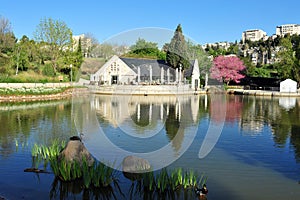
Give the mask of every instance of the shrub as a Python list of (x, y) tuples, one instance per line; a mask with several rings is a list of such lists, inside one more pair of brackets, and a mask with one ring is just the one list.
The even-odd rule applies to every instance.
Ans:
[(55, 72), (51, 64), (48, 63), (47, 65), (46, 63), (42, 71), (43, 75), (49, 76), (53, 76), (51, 77), (55, 76)]

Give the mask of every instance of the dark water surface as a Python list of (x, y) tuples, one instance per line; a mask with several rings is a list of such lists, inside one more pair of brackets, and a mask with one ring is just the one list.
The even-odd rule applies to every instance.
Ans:
[[(142, 194), (134, 194), (130, 197), (130, 190), (131, 182), (120, 173), (119, 182), (121, 192), (113, 187), (111, 191), (103, 190), (83, 190), (78, 183), (62, 183), (56, 179), (53, 174), (37, 174), (24, 172), (25, 168), (32, 167), (31, 150), (34, 144), (50, 144), (55, 139), (68, 140), (70, 136), (80, 134), (85, 145), (95, 158), (120, 169), (122, 159), (128, 155), (136, 155), (148, 159), (155, 170), (162, 167), (192, 169), (208, 177), (207, 184), (209, 190), (208, 199), (246, 199), (300, 199), (300, 99), (287, 97), (281, 98), (268, 97), (207, 95), (191, 96), (96, 96), (86, 97), (76, 97), (68, 100), (26, 103), (0, 103), (0, 195), (8, 199), (150, 199)], [(184, 194), (180, 193), (175, 199), (197, 199), (193, 193)]]

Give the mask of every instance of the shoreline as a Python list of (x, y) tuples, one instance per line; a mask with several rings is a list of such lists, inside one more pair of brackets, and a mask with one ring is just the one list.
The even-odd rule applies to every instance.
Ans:
[(77, 95), (86, 93), (89, 90), (86, 88), (70, 88), (63, 92), (54, 94), (40, 95), (28, 95), (24, 94), (20, 95), (0, 95), (0, 103), (7, 102), (28, 102), (39, 101), (54, 100), (58, 100), (68, 98), (74, 95)]
[(281, 97), (300, 97), (300, 94), (299, 89), (296, 93), (294, 92), (283, 92), (275, 91), (257, 90), (253, 90), (235, 89), (228, 89), (227, 92), (227, 94), (240, 95), (260, 96), (264, 96)]
[(91, 94), (110, 95), (125, 95), (148, 96), (158, 96), (181, 95), (198, 95), (218, 93), (222, 93), (230, 95), (240, 95), (259, 96), (282, 97), (300, 97), (300, 92), (294, 93), (285, 93), (277, 91), (252, 90), (234, 89), (229, 89), (226, 91), (213, 91), (205, 90), (201, 89), (196, 91), (184, 89), (178, 89), (178, 87), (170, 88), (171, 87), (153, 86), (149, 87), (141, 86), (122, 86), (113, 87), (103, 87), (97, 88), (93, 87), (81, 88), (71, 88), (61, 93), (52, 94), (44, 95), (0, 95), (0, 103), (7, 102), (22, 102), (54, 100), (64, 99), (70, 97), (93, 93)]

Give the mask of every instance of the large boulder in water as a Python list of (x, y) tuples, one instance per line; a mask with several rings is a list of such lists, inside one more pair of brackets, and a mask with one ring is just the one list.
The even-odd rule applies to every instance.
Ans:
[(139, 173), (149, 171), (151, 169), (150, 162), (149, 164), (148, 160), (134, 156), (128, 156), (124, 158), (122, 164), (123, 172), (132, 173)]
[(59, 156), (59, 160), (63, 159), (68, 162), (77, 162), (80, 164), (82, 164), (84, 158), (87, 162), (90, 167), (94, 162), (94, 159), (90, 153), (86, 148), (79, 137), (77, 136), (72, 136), (66, 146), (62, 151)]

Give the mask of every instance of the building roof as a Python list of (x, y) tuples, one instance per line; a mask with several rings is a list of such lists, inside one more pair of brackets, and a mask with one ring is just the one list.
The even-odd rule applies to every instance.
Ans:
[(191, 77), (193, 72), (193, 68), (195, 63), (195, 60), (191, 60), (193, 61), (190, 61), (190, 67), (184, 71), (184, 77)]
[[(163, 68), (165, 72), (165, 76), (166, 76), (166, 72), (168, 68), (171, 76), (175, 76), (175, 69), (171, 67), (170, 66), (165, 60), (146, 59), (132, 58), (128, 58), (120, 57), (121, 60), (125, 63), (126, 63), (136, 74), (138, 70), (138, 67), (140, 67), (140, 72), (142, 77), (144, 75), (149, 76), (149, 66), (153, 67), (152, 68), (152, 76), (161, 76), (161, 68)], [(194, 62), (194, 60), (190, 62), (191, 64), (189, 68), (185, 70), (184, 76), (187, 77), (192, 75), (193, 68), (195, 60)]]
[(161, 68), (163, 68), (165, 72), (169, 67), (170, 73), (170, 75), (175, 73), (175, 70), (168, 65), (164, 60), (145, 59), (131, 58), (126, 58), (120, 57), (121, 60), (136, 73), (138, 73), (138, 67), (140, 67), (140, 70), (141, 76), (144, 75), (149, 76), (150, 70), (149, 72), (150, 65), (152, 68), (152, 76), (161, 76)]

